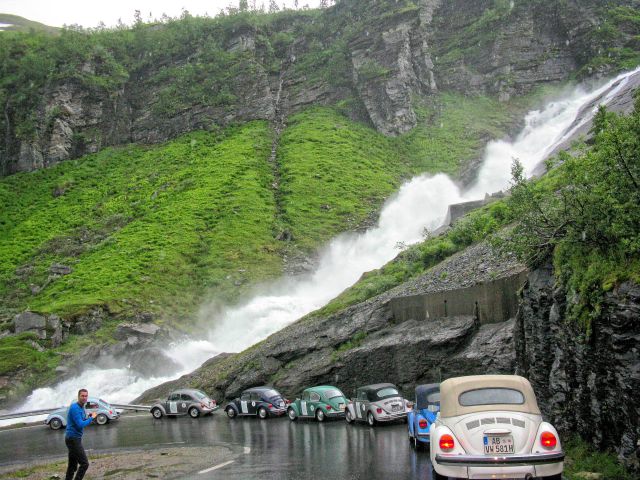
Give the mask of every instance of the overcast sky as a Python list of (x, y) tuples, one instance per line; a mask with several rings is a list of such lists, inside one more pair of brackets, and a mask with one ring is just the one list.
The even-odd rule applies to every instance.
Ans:
[[(193, 15), (205, 15), (214, 16), (229, 6), (237, 7), (239, 0), (106, 0), (100, 1), (90, 0), (0, 0), (0, 13), (7, 13), (17, 15), (52, 26), (58, 26), (78, 24), (86, 28), (96, 27), (101, 21), (108, 27), (115, 26), (120, 18), (125, 25), (133, 22), (135, 10), (140, 10), (144, 21), (155, 18), (160, 18), (164, 12), (171, 17), (178, 17), (184, 8)], [(319, 0), (297, 0), (300, 7), (307, 5), (312, 8), (318, 7)], [(295, 0), (276, 0), (281, 7), (284, 3), (293, 8)], [(267, 8), (270, 0), (255, 0), (255, 4), (259, 7), (263, 3)], [(253, 5), (253, 0), (249, 0), (249, 5)]]

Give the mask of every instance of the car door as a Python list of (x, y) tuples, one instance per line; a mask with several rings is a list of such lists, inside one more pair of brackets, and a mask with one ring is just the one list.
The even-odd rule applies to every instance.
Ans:
[(309, 416), (315, 416), (315, 412), (317, 408), (321, 408), (318, 406), (320, 405), (321, 397), (319, 393), (315, 392), (311, 392), (309, 396), (309, 403), (308, 408), (309, 412)]
[(189, 407), (194, 401), (190, 394), (182, 393), (180, 396), (180, 400), (178, 406), (178, 413), (181, 414), (187, 414)]
[(240, 412), (238, 412), (242, 415), (247, 415), (249, 412), (249, 406), (251, 402), (251, 393), (249, 392), (243, 392), (240, 399)]
[(304, 391), (306, 392), (303, 392), (302, 398), (300, 402), (300, 412), (301, 416), (309, 416), (310, 398), (310, 392), (308, 391)]
[(169, 396), (167, 400), (165, 409), (166, 409), (167, 414), (174, 415), (178, 414), (178, 405), (180, 401), (180, 394), (178, 393), (174, 393)]
[(251, 392), (250, 399), (250, 401), (247, 407), (248, 409), (248, 413), (249, 415), (253, 415), (257, 414), (258, 409), (260, 405), (261, 400), (259, 392)]
[(99, 405), (97, 401), (90, 400), (85, 403), (84, 407), (85, 413), (85, 417), (89, 417), (92, 413), (96, 413), (97, 414), (99, 409)]
[(361, 420), (365, 419), (366, 411), (367, 411), (368, 403), (367, 393), (364, 389), (357, 392), (357, 397), (355, 403), (356, 418)]

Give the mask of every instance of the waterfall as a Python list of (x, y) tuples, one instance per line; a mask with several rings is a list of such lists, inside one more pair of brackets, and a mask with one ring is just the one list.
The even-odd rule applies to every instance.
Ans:
[[(223, 308), (204, 306), (200, 315), (203, 322), (212, 326), (201, 340), (186, 341), (168, 348), (166, 353), (182, 365), (181, 371), (169, 376), (155, 378), (141, 377), (127, 368), (89, 369), (51, 388), (41, 388), (34, 391), (19, 409), (23, 411), (69, 404), (80, 387), (88, 388), (89, 392), (115, 403), (128, 402), (149, 388), (194, 370), (204, 361), (220, 352), (240, 351), (254, 344), (306, 314), (319, 308), (358, 280), (363, 273), (382, 266), (397, 255), (399, 243), (410, 244), (421, 240), (424, 229), (433, 230), (442, 224), (450, 204), (480, 199), (486, 194), (509, 188), (511, 163), (515, 157), (521, 162), (527, 175), (577, 127), (572, 124), (582, 108), (602, 96), (604, 104), (624, 87), (626, 79), (637, 71), (621, 75), (598, 89), (588, 92), (578, 87), (563, 100), (555, 101), (527, 114), (524, 128), (512, 142), (492, 141), (487, 145), (476, 183), (463, 191), (446, 175), (421, 175), (404, 184), (396, 194), (385, 203), (376, 226), (361, 234), (343, 234), (334, 239), (322, 252), (317, 271), (304, 276), (282, 278), (238, 306)], [(595, 113), (597, 104), (590, 115)]]

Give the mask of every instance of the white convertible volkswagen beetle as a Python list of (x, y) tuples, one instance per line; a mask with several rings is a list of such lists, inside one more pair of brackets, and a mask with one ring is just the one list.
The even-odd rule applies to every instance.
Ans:
[(557, 432), (553, 426), (543, 420), (531, 385), (527, 379), (513, 375), (480, 375), (447, 379), (441, 383), (441, 408), (437, 418), (430, 428), (430, 455), (434, 471), (433, 480), (441, 480), (450, 477), (472, 479), (519, 478), (525, 479), (542, 478), (549, 480), (560, 480), (563, 469), (564, 454)]

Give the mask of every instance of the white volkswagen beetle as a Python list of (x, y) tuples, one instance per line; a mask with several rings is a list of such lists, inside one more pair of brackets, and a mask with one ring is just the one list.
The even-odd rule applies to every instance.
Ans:
[(441, 409), (437, 418), (430, 428), (430, 455), (434, 471), (433, 480), (441, 480), (449, 477), (473, 479), (516, 478), (528, 479), (541, 478), (552, 480), (560, 480), (563, 469), (564, 454), (556, 428), (543, 420), (531, 385), (527, 379), (513, 375), (479, 375), (447, 379), (441, 383)]

